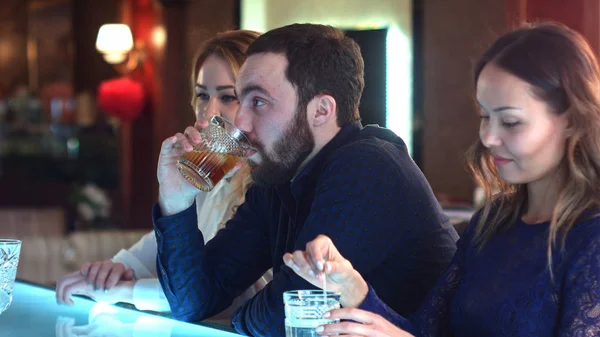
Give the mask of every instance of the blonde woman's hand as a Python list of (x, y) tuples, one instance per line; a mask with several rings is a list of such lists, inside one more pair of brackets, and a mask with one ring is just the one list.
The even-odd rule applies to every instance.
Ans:
[(125, 267), (122, 263), (114, 262), (111, 260), (104, 260), (106, 261), (90, 262), (84, 263), (80, 269), (81, 274), (85, 277), (89, 285), (93, 287), (96, 290), (109, 290), (116, 285), (119, 281), (132, 280), (134, 279), (134, 273), (133, 269)]
[(123, 302), (127, 302), (131, 303), (132, 299), (134, 281), (132, 271), (125, 271), (116, 284), (105, 290), (97, 287), (88, 281), (87, 276), (83, 274), (81, 270), (62, 276), (57, 282), (56, 289), (56, 298), (57, 304), (75, 305), (72, 298), (73, 295), (83, 295), (98, 301), (101, 300), (112, 303)]

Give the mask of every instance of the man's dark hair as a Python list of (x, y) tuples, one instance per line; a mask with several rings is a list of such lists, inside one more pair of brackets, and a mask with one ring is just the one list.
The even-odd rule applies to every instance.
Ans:
[(337, 102), (337, 123), (339, 127), (360, 119), (358, 108), (364, 86), (364, 63), (359, 47), (355, 41), (348, 37), (340, 30), (330, 26), (314, 24), (293, 24), (272, 30), (260, 36), (248, 49), (247, 56), (262, 53), (284, 54), (288, 62), (286, 73), (287, 78), (297, 90), (299, 108), (306, 108), (307, 104), (316, 96), (322, 94), (331, 95)]

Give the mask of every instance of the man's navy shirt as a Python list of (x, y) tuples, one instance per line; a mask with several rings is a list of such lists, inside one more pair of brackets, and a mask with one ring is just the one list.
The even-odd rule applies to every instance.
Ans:
[(377, 292), (378, 296), (399, 314), (406, 315), (416, 311), (454, 254), (458, 236), (437, 202), (425, 177), (410, 157), (402, 140), (391, 131), (375, 126), (362, 127), (359, 121), (346, 126), (318, 153), (291, 183), (269, 187), (252, 186), (247, 193), (245, 202), (222, 230), (205, 245), (203, 237), (197, 226), (195, 205), (178, 214), (163, 218), (158, 204), (152, 209), (158, 248), (157, 264), (158, 276), (175, 318), (186, 321), (199, 321), (226, 309), (232, 301), (269, 269), (273, 268), (274, 278), (265, 288), (243, 304), (234, 315), (232, 324), (239, 333), (255, 336), (285, 336), (284, 321), (283, 291), (315, 288), (283, 264), (282, 257), (286, 252), (305, 249), (306, 244), (321, 234), (329, 236), (341, 253)]

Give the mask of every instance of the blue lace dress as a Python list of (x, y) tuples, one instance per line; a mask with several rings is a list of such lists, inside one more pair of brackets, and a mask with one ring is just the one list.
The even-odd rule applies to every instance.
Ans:
[(458, 243), (458, 250), (444, 274), (430, 293), (420, 310), (408, 318), (401, 317), (378, 299), (375, 291), (371, 288), (361, 308), (379, 314), (403, 329), (417, 336), (437, 337), (504, 336), (532, 337), (555, 336), (574, 336), (583, 337), (600, 336), (600, 218), (596, 217), (577, 223), (569, 233), (563, 250), (558, 249), (553, 252), (553, 264), (554, 282), (552, 281), (546, 258), (549, 223), (529, 224), (519, 221), (507, 231), (495, 235), (479, 254), (471, 243), (473, 222)]

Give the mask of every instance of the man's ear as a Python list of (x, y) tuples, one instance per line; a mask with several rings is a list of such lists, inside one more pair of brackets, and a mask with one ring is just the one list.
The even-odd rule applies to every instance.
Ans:
[(313, 117), (313, 126), (317, 127), (326, 124), (330, 120), (336, 120), (337, 116), (337, 107), (335, 99), (329, 95), (322, 94), (314, 98), (315, 102), (315, 111)]

